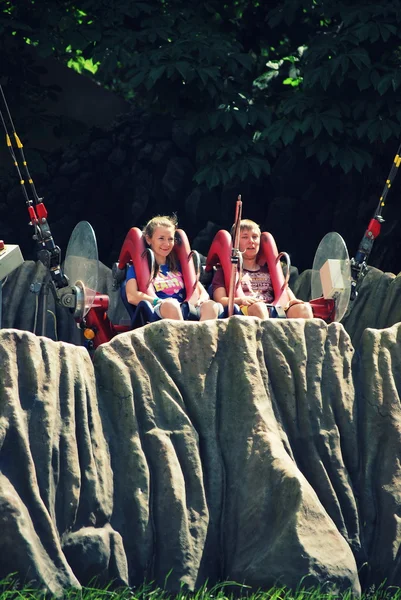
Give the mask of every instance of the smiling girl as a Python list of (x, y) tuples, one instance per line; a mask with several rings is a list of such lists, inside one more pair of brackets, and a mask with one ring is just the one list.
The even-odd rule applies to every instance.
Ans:
[[(178, 320), (183, 320), (183, 306), (186, 294), (183, 276), (174, 250), (175, 234), (177, 226), (177, 221), (175, 217), (165, 216), (157, 216), (150, 220), (143, 229), (143, 234), (148, 245), (154, 254), (156, 268), (152, 282), (155, 292), (155, 296), (139, 291), (137, 283), (135, 271), (133, 266), (128, 267), (126, 289), (127, 299), (131, 304), (135, 305), (144, 300), (151, 302), (157, 315), (161, 318), (168, 318)], [(217, 318), (223, 311), (222, 306), (210, 299), (202, 284), (199, 281), (189, 303), (200, 321)]]

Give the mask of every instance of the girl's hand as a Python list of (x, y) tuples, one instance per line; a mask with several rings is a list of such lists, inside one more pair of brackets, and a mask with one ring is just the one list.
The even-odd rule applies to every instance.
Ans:
[(205, 302), (209, 300), (209, 299), (208, 295), (207, 297), (203, 297), (199, 298), (195, 304), (194, 305), (195, 307), (199, 307), (200, 306)]
[(209, 300), (209, 296), (204, 288), (200, 289), (197, 287), (189, 300), (189, 303), (196, 307), (200, 306), (203, 302), (205, 302)]
[(254, 297), (250, 296), (243, 296), (245, 297), (238, 298), (238, 302), (235, 302), (238, 304), (244, 306), (249, 306), (254, 304), (258, 302), (260, 302), (260, 300)]

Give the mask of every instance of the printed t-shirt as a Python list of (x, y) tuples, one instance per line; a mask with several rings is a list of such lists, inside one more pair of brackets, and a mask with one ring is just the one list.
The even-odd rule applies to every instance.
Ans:
[[(162, 299), (169, 298), (176, 298), (180, 303), (184, 302), (186, 294), (182, 272), (178, 271), (170, 271), (167, 265), (160, 265), (158, 273), (152, 282), (157, 296)], [(126, 280), (132, 279), (136, 279), (136, 272), (132, 264), (128, 267)]]
[[(267, 266), (263, 264), (258, 271), (251, 271), (243, 268), (241, 284), (245, 296), (252, 296), (267, 303), (271, 303), (274, 299), (273, 288), (270, 275)], [(223, 270), (218, 268), (213, 278), (212, 285), (213, 294), (218, 288), (225, 287), (225, 284)]]

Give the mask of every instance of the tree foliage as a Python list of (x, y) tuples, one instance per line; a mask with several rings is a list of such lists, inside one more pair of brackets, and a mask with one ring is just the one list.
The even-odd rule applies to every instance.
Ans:
[(295, 144), (302, 146), (308, 156), (315, 156), (321, 164), (339, 165), (345, 172), (370, 166), (375, 153), (390, 140), (400, 136), (401, 106), (398, 98), (401, 82), (401, 4), (396, 0), (371, 2), (319, 0), (286, 0), (271, 2), (240, 0), (225, 3), (220, 0), (118, 0), (61, 0), (57, 3), (43, 3), (36, 0), (7, 0), (1, 14), (0, 34), (35, 44), (42, 55), (52, 55), (82, 71), (149, 111), (168, 114), (180, 121), (192, 138), (197, 164), (196, 180), (212, 187), (236, 178), (258, 177), (269, 173), (272, 160), (283, 147)]

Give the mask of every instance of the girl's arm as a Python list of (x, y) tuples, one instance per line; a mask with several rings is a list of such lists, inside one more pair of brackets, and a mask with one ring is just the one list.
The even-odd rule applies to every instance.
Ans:
[(210, 298), (206, 290), (203, 285), (199, 282), (198, 282), (190, 299), (189, 298), (189, 303), (193, 305), (194, 306), (198, 306), (202, 303), (209, 300)]
[[(228, 306), (228, 297), (226, 289), (223, 287), (219, 287), (214, 291), (213, 298), (216, 302), (220, 302), (224, 306)], [(251, 296), (243, 296), (234, 298), (234, 303), (240, 305), (244, 306), (248, 306), (260, 301), (260, 300)]]
[(138, 305), (141, 300), (146, 300), (152, 303), (157, 296), (151, 296), (145, 293), (138, 290), (137, 280), (134, 278), (132, 278), (127, 281), (126, 286), (126, 293), (128, 302), (134, 305)]
[(209, 300), (210, 299), (209, 295), (203, 285), (199, 282), (198, 281), (196, 289), (198, 291), (199, 297), (199, 301), (197, 302), (201, 303)]

